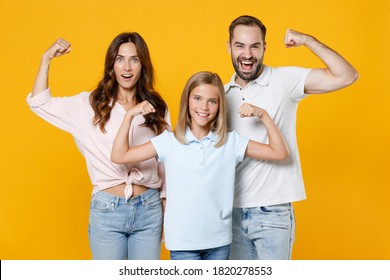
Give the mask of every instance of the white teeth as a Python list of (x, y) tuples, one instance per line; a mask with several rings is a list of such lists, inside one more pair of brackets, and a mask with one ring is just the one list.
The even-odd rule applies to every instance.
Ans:
[(210, 114), (204, 113), (198, 113), (199, 116), (204, 117), (206, 117)]
[(122, 77), (126, 78), (130, 78), (134, 75), (129, 75), (131, 74), (127, 75), (122, 75)]

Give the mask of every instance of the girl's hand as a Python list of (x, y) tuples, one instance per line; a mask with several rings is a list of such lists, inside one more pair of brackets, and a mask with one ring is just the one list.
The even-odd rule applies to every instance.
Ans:
[(60, 38), (55, 41), (43, 55), (43, 57), (50, 59), (61, 56), (65, 54), (68, 54), (71, 50), (70, 46), (72, 45), (67, 41), (64, 39)]
[(246, 103), (245, 103), (241, 105), (238, 111), (240, 115), (241, 118), (248, 117), (253, 117), (257, 116), (257, 117), (261, 118), (266, 115), (267, 115), (267, 112), (263, 109), (253, 105)]
[(134, 117), (138, 115), (146, 115), (155, 112), (155, 110), (152, 104), (151, 104), (146, 100), (138, 104), (125, 113), (129, 116)]

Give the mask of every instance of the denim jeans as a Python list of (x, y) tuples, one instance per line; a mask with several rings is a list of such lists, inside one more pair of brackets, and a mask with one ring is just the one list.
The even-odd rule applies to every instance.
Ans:
[(89, 237), (92, 254), (93, 259), (120, 260), (128, 259), (135, 260), (156, 260), (160, 259), (161, 238), (162, 230), (162, 209), (159, 191), (155, 189), (149, 189), (140, 195), (127, 200), (123, 197), (117, 196), (101, 191), (93, 195), (91, 200), (89, 226)]
[(230, 248), (230, 244), (228, 245), (215, 248), (201, 250), (181, 251), (170, 251), (170, 259), (173, 260), (228, 260), (229, 256)]
[(263, 207), (245, 208), (233, 208), (233, 240), (231, 248), (230, 259), (253, 260), (257, 259), (262, 260), (286, 260), (291, 259), (292, 247), (295, 236), (295, 221), (293, 208), (291, 203)]

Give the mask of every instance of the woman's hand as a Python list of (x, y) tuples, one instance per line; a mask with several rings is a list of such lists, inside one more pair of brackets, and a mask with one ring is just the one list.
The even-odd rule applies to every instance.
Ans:
[(127, 111), (126, 115), (129, 116), (134, 117), (138, 115), (146, 115), (155, 112), (155, 110), (152, 104), (145, 100), (145, 101), (142, 102), (136, 105), (129, 110)]
[(65, 54), (68, 54), (71, 50), (71, 44), (67, 41), (65, 39), (59, 38), (49, 47), (43, 55), (43, 57), (50, 59), (61, 56)]

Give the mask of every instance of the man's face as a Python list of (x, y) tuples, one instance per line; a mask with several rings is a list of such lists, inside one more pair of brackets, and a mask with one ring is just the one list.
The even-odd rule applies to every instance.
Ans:
[(262, 38), (262, 33), (259, 27), (253, 26), (237, 25), (233, 31), (233, 35), (229, 44), (229, 51), (231, 55), (233, 65), (239, 79), (246, 84), (247, 82), (255, 79), (261, 74), (262, 66), (266, 45)]

